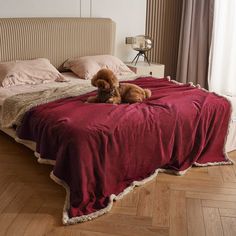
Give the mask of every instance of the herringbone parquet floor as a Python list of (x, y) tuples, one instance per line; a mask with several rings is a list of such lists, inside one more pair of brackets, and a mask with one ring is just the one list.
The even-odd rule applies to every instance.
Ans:
[[(65, 193), (63, 189), (48, 178), (52, 167), (38, 164), (32, 152), (0, 132), (0, 235), (17, 236), (25, 235), (30, 236), (39, 236), (43, 235), (52, 236), (72, 235), (77, 236), (116, 236), (120, 235), (129, 236), (157, 236), (161, 235), (180, 236), (202, 236), (206, 235), (213, 236), (236, 236), (236, 165), (199, 168), (193, 168), (183, 177), (164, 174), (159, 174), (157, 178), (144, 186), (136, 189), (122, 200), (117, 202), (111, 212), (90, 222), (69, 226), (61, 226), (61, 216)], [(230, 154), (232, 159), (236, 160), (236, 152)]]

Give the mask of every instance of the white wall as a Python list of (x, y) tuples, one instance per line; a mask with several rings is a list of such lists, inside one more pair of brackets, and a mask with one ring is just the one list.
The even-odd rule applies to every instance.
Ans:
[(39, 0), (0, 0), (0, 17), (81, 17), (107, 17), (113, 19), (116, 23), (117, 30), (116, 41), (116, 55), (120, 58), (125, 61), (131, 60), (136, 54), (129, 45), (125, 45), (125, 36), (134, 36), (140, 34), (144, 34), (145, 30), (146, 8), (146, 0)]
[(80, 1), (78, 0), (0, 0), (0, 17), (61, 17), (80, 16)]
[(146, 0), (97, 0), (93, 2), (92, 15), (100, 17), (109, 17), (113, 19), (117, 24), (116, 51), (116, 55), (126, 61), (131, 60), (136, 55), (135, 51), (131, 49), (130, 45), (125, 45), (125, 37), (129, 36), (133, 36), (145, 33), (146, 7)]

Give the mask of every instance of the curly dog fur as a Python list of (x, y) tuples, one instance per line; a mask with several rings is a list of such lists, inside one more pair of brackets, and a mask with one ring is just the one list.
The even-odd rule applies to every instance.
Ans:
[(120, 83), (115, 75), (111, 70), (107, 69), (102, 69), (92, 78), (91, 83), (92, 85), (98, 88), (97, 94), (98, 95), (87, 98), (87, 102), (92, 103), (113, 103), (111, 104), (130, 103), (141, 102), (145, 99), (150, 97), (152, 92), (148, 89), (143, 89), (140, 87), (136, 85), (128, 83)]

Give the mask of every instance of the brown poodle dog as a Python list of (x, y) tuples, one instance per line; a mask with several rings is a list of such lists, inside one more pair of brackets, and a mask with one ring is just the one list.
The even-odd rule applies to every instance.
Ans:
[(150, 97), (152, 92), (148, 89), (143, 89), (140, 87), (136, 85), (128, 83), (120, 83), (119, 85), (119, 82), (117, 78), (111, 70), (107, 69), (102, 69), (92, 78), (91, 82), (93, 86), (98, 87), (98, 91), (96, 96), (90, 97), (87, 100), (87, 102), (92, 103), (113, 103), (111, 104), (130, 103), (141, 102), (145, 99)]

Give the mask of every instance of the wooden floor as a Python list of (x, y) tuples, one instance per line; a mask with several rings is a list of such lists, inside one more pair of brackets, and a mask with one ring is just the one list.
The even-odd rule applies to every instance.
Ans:
[[(0, 235), (19, 236), (23, 235), (32, 236), (42, 235), (53, 236), (71, 235), (86, 236), (113, 236), (117, 235), (134, 236), (151, 236), (166, 235), (176, 236), (180, 235), (199, 236), (208, 235), (213, 236), (228, 235), (236, 236), (236, 165), (228, 166), (197, 168), (193, 168), (183, 177), (164, 174), (159, 174), (157, 178), (144, 186), (136, 189), (122, 200), (115, 203), (111, 212), (90, 222), (69, 226), (62, 226), (61, 217), (65, 194), (64, 189), (56, 184), (48, 177), (52, 167), (38, 164), (31, 151), (16, 142), (0, 132)], [(236, 162), (236, 151), (230, 155)]]

